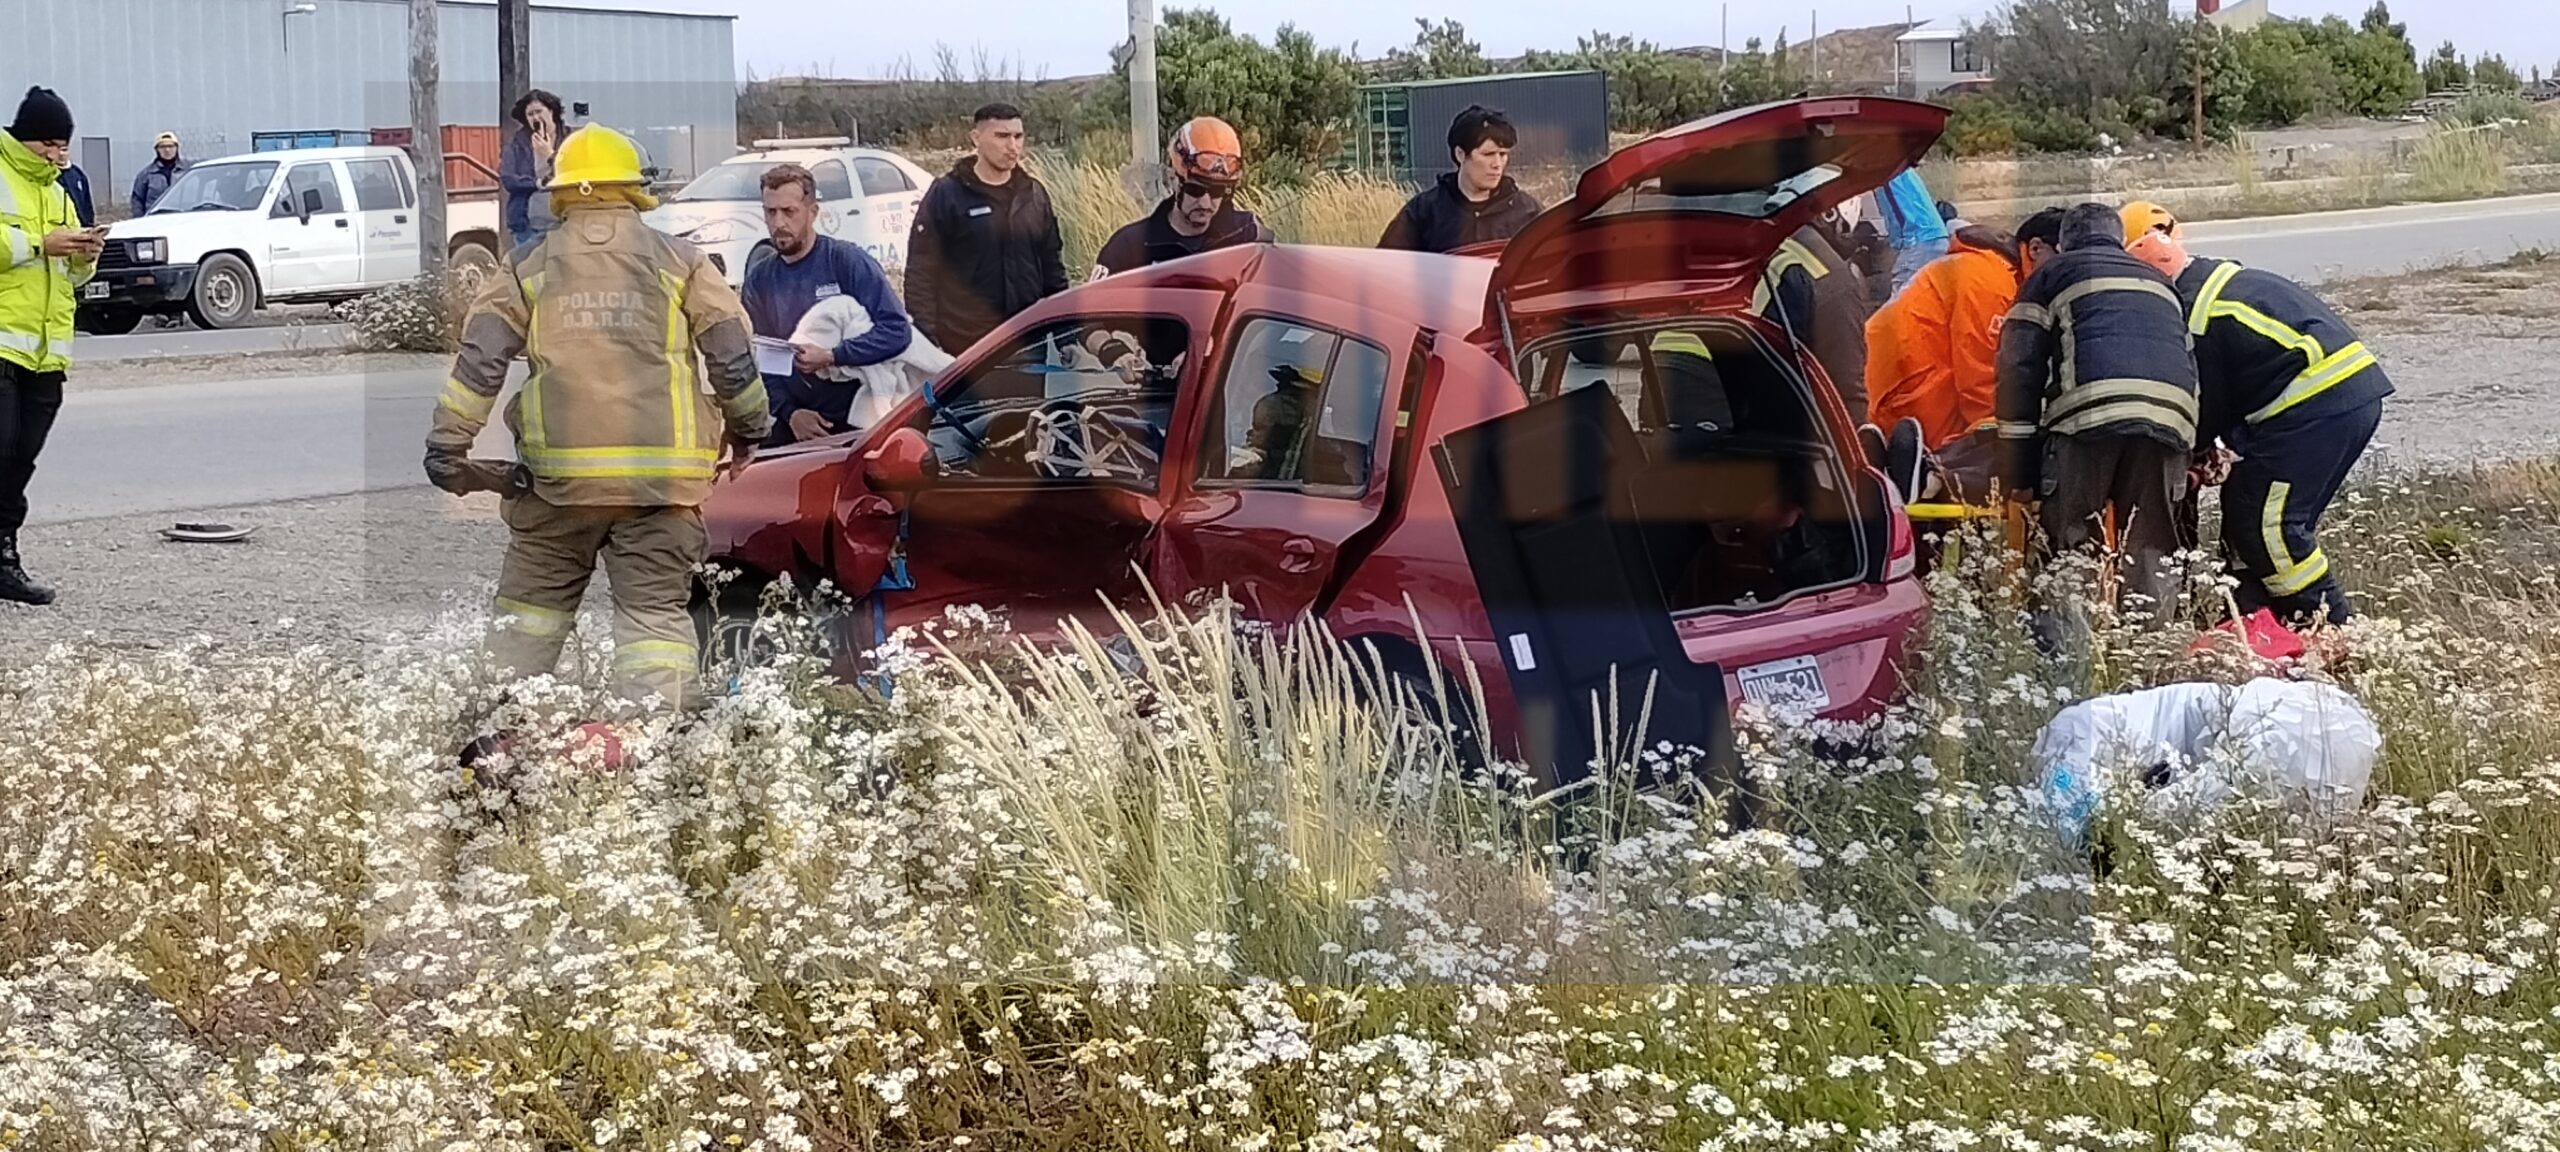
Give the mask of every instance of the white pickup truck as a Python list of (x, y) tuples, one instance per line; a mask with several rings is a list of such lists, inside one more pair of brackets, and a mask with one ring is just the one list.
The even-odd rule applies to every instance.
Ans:
[[(410, 280), (420, 273), (416, 180), (405, 149), (371, 145), (254, 153), (200, 162), (184, 174), (148, 214), (110, 226), (96, 277), (81, 290), (80, 330), (105, 336), (131, 332), (147, 314), (184, 314), (206, 329), (239, 326), (265, 304), (343, 300)], [(494, 268), (502, 245), (498, 193), (489, 192), (448, 197), (448, 254), (457, 273), (467, 278)]]

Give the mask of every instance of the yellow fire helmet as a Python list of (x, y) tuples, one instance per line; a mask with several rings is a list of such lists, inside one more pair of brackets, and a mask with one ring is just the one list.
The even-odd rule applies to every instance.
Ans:
[(2183, 239), (2183, 228), (2175, 216), (2163, 207), (2153, 202), (2138, 200), (2125, 203), (2120, 212), (2125, 232), (2125, 242), (2130, 245), (2146, 233), (2156, 230), (2164, 232), (2176, 239)]
[(2172, 214), (2157, 204), (2146, 201), (2132, 201), (2121, 208), (2127, 251), (2173, 280), (2185, 271), (2191, 259), (2183, 241), (2183, 228)]
[(635, 186), (648, 183), (642, 169), (640, 150), (634, 142), (617, 131), (598, 124), (588, 124), (571, 133), (558, 149), (554, 177), (546, 187), (557, 192), (609, 186)]

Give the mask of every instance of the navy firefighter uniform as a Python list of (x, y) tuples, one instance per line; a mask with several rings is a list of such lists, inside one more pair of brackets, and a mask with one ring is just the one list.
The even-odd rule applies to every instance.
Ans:
[(2199, 444), (2218, 437), (2240, 457), (2222, 491), (2222, 540), (2227, 562), (2240, 583), (2235, 598), (2244, 612), (2268, 606), (2287, 618), (2310, 617), (2343, 624), (2352, 608), (2317, 539), (2317, 525), (2376, 432), (2391, 384), (2372, 352), (2332, 308), (2291, 279), (2229, 261), (2198, 257), (2176, 279), (2187, 312), (2201, 384)]

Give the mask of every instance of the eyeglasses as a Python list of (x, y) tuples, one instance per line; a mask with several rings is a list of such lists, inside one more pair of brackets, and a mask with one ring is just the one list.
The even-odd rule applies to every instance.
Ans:
[(1232, 194), (1228, 191), (1194, 183), (1186, 183), (1179, 188), (1180, 193), (1185, 199), (1224, 201)]

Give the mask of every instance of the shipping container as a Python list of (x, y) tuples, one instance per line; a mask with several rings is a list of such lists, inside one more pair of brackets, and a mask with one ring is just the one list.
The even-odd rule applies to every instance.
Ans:
[[(442, 149), (446, 156), (445, 179), (448, 192), (488, 191), (498, 187), (496, 175), (500, 164), (507, 130), (499, 126), (447, 124), (442, 129)], [(375, 145), (408, 148), (414, 134), (409, 127), (373, 129), (368, 142)]]
[(1561, 167), (1579, 170), (1604, 157), (1609, 152), (1607, 80), (1600, 71), (1569, 71), (1374, 84), (1361, 87), (1353, 134), (1351, 164), (1361, 170), (1425, 185), (1456, 169), (1446, 144), (1447, 130), (1457, 115), (1473, 104), (1499, 110), (1515, 125), (1520, 139), (1511, 163), (1521, 169)]

